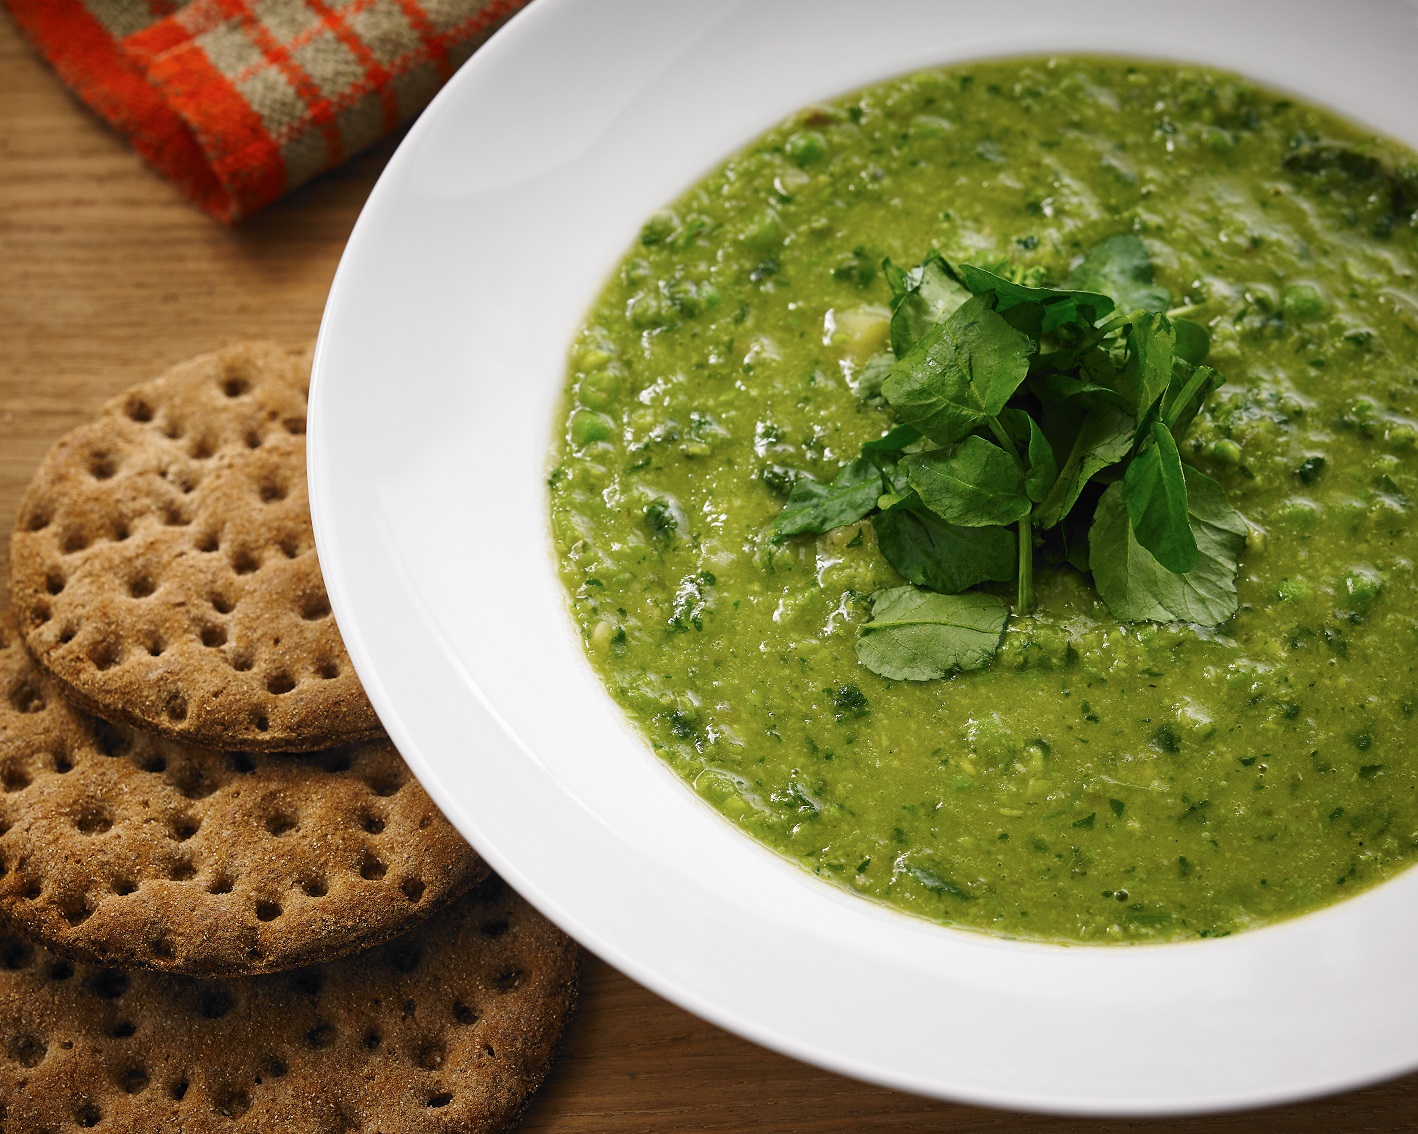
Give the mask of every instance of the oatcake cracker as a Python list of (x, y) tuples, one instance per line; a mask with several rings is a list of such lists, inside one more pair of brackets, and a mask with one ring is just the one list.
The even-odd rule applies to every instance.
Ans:
[(25, 496), (10, 546), (12, 598), (28, 645), (41, 667), (62, 683), (71, 698), (91, 712), (198, 745), (250, 751), (310, 751), (379, 735), (379, 725), (349, 661), (330, 611), (314, 549), (305, 476), (305, 426), (308, 361), (267, 343), (242, 345), (191, 360), (109, 402), (97, 419), (68, 433), (48, 453)]
[(495, 878), (416, 930), (367, 954), (289, 973), (222, 982), (76, 966), (13, 935), (0, 934), (0, 1030), (6, 1059), (0, 1060), (0, 1123), (6, 1131), (46, 1131), (87, 1127), (142, 1134), (154, 1131), (333, 1134), (356, 1130), (392, 1134), (488, 1132), (504, 1129), (516, 1119), (550, 1067), (562, 1027), (575, 1002), (576, 947)]
[(83, 960), (201, 975), (267, 972), (340, 956), (402, 932), (485, 875), (488, 869), (437, 810), (388, 742), (371, 742), (304, 756), (226, 753), (194, 748), (88, 716), (68, 704), (55, 684), (33, 667), (7, 613), (0, 625), (0, 917), (56, 952)]

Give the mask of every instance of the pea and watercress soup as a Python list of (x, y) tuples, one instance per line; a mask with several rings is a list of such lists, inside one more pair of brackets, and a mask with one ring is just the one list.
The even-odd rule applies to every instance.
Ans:
[[(1418, 165), (1413, 154), (1309, 105), (1208, 69), (1085, 58), (980, 63), (907, 76), (798, 113), (650, 219), (578, 334), (549, 482), (554, 537), (574, 615), (597, 673), (658, 753), (708, 802), (755, 837), (837, 885), (945, 923), (1052, 941), (1164, 940), (1221, 935), (1329, 903), (1387, 877), (1418, 855), (1418, 763), (1407, 745), (1418, 697), (1413, 515), (1418, 437)], [(945, 320), (967, 321), (1003, 319), (1027, 342), (1009, 404), (943, 435), (892, 394), (916, 342)], [(945, 600), (999, 613), (965, 648), (933, 623), (929, 663), (872, 663), (883, 595), (928, 605)], [(996, 543), (973, 560), (914, 493), (924, 467), (991, 469), (990, 501), (945, 526)], [(1118, 398), (1146, 334), (1165, 345), (1161, 384), (1143, 400)], [(902, 315), (930, 272), (962, 292), (902, 337)], [(1010, 316), (1011, 293), (1044, 307), (1070, 292), (1105, 296), (1108, 310)], [(1078, 453), (1089, 456), (1070, 519), (1051, 515), (1044, 500)], [(1122, 417), (1112, 457), (1077, 441), (1108, 403)], [(895, 526), (915, 507), (935, 534), (903, 543)], [(1188, 537), (1221, 565), (1201, 589)]]

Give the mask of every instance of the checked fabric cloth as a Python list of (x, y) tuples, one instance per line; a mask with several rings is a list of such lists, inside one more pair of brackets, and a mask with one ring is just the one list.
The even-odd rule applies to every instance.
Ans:
[(129, 139), (137, 151), (197, 204), (226, 223), (245, 217), (322, 171), (336, 165), (413, 118), (476, 47), (528, 0), (0, 0), (40, 53), (81, 99)]

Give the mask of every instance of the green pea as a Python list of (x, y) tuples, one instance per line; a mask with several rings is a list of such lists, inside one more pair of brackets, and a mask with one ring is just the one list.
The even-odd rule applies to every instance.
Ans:
[(1352, 526), (1362, 525), (1368, 518), (1370, 513), (1369, 503), (1362, 499), (1349, 497), (1339, 501), (1334, 507), (1340, 518), (1342, 523)]
[(731, 778), (726, 775), (710, 771), (699, 776), (694, 783), (695, 788), (704, 796), (716, 802), (722, 802), (737, 794), (737, 786)]
[(575, 447), (580, 448), (609, 440), (614, 434), (616, 424), (607, 415), (586, 410), (578, 410), (571, 416), (570, 427), (571, 442)]
[(1226, 130), (1212, 126), (1203, 129), (1203, 139), (1208, 148), (1216, 154), (1228, 154), (1235, 148), (1235, 141), (1232, 135)]
[(1310, 592), (1309, 584), (1302, 578), (1296, 577), (1281, 580), (1277, 588), (1277, 595), (1281, 601), (1296, 601), (1306, 598)]
[(928, 139), (937, 139), (945, 137), (955, 128), (949, 120), (935, 116), (925, 115), (917, 115), (912, 121), (910, 127), (910, 133), (913, 138)]
[(603, 410), (609, 408), (619, 396), (622, 386), (620, 369), (616, 367), (607, 367), (587, 375), (580, 383), (577, 390), (578, 398), (583, 405), (593, 410)]
[(627, 307), (627, 313), (632, 324), (638, 329), (647, 329), (666, 326), (674, 321), (674, 314), (672, 309), (656, 291), (644, 291), (632, 298)]
[(664, 242), (679, 226), (679, 220), (674, 212), (667, 210), (663, 210), (652, 215), (642, 228), (641, 243), (648, 246)]
[(1278, 509), (1278, 517), (1280, 522), (1301, 533), (1314, 531), (1318, 524), (1319, 514), (1318, 506), (1307, 500), (1296, 498), (1287, 501)]
[(581, 369), (589, 371), (597, 369), (611, 361), (614, 356), (611, 352), (600, 346), (588, 346), (581, 351), (576, 359)]
[(1235, 441), (1228, 439), (1220, 439), (1211, 446), (1210, 456), (1219, 463), (1227, 465), (1235, 465), (1239, 464), (1242, 454), (1241, 448)]
[(697, 283), (689, 280), (676, 280), (667, 285), (666, 291), (669, 302), (685, 315), (693, 316), (718, 304), (721, 297), (717, 287), (707, 281)]
[(652, 268), (648, 261), (641, 258), (631, 258), (624, 263), (621, 270), (622, 281), (628, 286), (635, 287), (647, 282), (651, 278)]
[(820, 133), (809, 130), (796, 131), (785, 141), (785, 151), (790, 160), (800, 167), (805, 167), (820, 161), (825, 157), (827, 149), (826, 138)]
[(1386, 432), (1385, 440), (1394, 450), (1405, 451), (1412, 450), (1418, 443), (1418, 431), (1411, 425), (1404, 423), (1399, 423), (1389, 428)]
[(1353, 607), (1367, 606), (1377, 599), (1383, 587), (1383, 578), (1380, 572), (1370, 567), (1355, 567), (1344, 574), (1342, 581), (1342, 593)]
[(784, 235), (783, 225), (775, 210), (767, 209), (754, 220), (741, 234), (740, 240), (749, 247), (765, 251), (781, 245)]
[(1284, 314), (1288, 318), (1303, 321), (1319, 319), (1326, 314), (1327, 304), (1321, 291), (1310, 284), (1292, 284), (1283, 291), (1281, 303)]
[(1370, 462), (1370, 469), (1380, 476), (1392, 477), (1398, 475), (1403, 471), (1404, 463), (1399, 457), (1393, 454), (1381, 454)]

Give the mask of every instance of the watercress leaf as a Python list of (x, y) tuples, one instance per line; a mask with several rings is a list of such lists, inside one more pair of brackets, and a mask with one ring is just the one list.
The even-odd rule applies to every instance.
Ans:
[(1130, 416), (1111, 404), (1098, 402), (1084, 419), (1073, 442), (1070, 452), (1047, 495), (1035, 511), (1035, 523), (1046, 528), (1058, 523), (1069, 511), (1090, 479), (1102, 470), (1126, 457), (1131, 450), (1134, 434), (1134, 424)]
[(1176, 337), (1176, 357), (1194, 366), (1202, 364), (1210, 351), (1210, 334), (1205, 326), (1194, 321), (1182, 318), (1173, 320)]
[[(1090, 379), (1095, 376), (1104, 377), (1098, 370), (1092, 375), (1085, 371), (1079, 376), (1064, 372), (1050, 371), (1031, 375), (1028, 385), (1030, 391), (1044, 404), (1080, 399), (1079, 405), (1085, 412), (1089, 405), (1102, 401), (1109, 403), (1126, 412), (1132, 412), (1131, 400), (1114, 385), (1104, 385)], [(1109, 373), (1108, 378), (1115, 377)]]
[(1017, 448), (1026, 445), (1030, 434), (1030, 418), (1028, 412), (1020, 408), (1007, 406), (998, 414), (998, 419), (1009, 438), (1013, 440)]
[(1113, 372), (1117, 367), (1113, 360), (1113, 353), (1117, 353), (1120, 361), (1122, 352), (1116, 350), (1120, 343), (1105, 337), (1100, 341), (1096, 340), (1096, 332), (1086, 332), (1077, 342), (1050, 350), (1043, 350), (1031, 360), (1031, 375), (1046, 375), (1052, 373), (1065, 373), (1080, 379), (1096, 383), (1110, 389), (1115, 389), (1117, 385)]
[[(1174, 438), (1179, 442), (1184, 439), (1206, 399), (1224, 383), (1224, 377), (1209, 367), (1202, 365), (1184, 377), (1180, 373), (1174, 376), (1172, 385), (1164, 402), (1163, 420), (1169, 427)], [(1185, 367), (1179, 367), (1178, 371), (1184, 371)]]
[(1000, 419), (1009, 435), (1017, 445), (1027, 448), (1027, 471), (1024, 478), (1025, 491), (1031, 501), (1038, 502), (1044, 498), (1056, 479), (1059, 471), (1056, 456), (1045, 432), (1034, 418), (1022, 409), (1007, 407), (1000, 413)]
[(1132, 451), (1135, 456), (1150, 438), (1152, 429), (1155, 424), (1162, 420), (1164, 400), (1160, 398), (1153, 402), (1151, 406), (1140, 419), (1134, 432)]
[(937, 594), (907, 586), (876, 591), (872, 596), (871, 620), (863, 625), (856, 646), (857, 659), (870, 670), (890, 679), (921, 681), (940, 679), (958, 671), (983, 668), (995, 658), (1008, 617), (1008, 606), (998, 597), (975, 592), (953, 595)]
[(941, 322), (936, 323), (894, 366), (882, 385), (883, 394), (902, 420), (942, 445), (961, 440), (989, 416), (997, 415), (1028, 373), (1028, 357), (1034, 344), (1027, 337), (1008, 325), (991, 307), (990, 297), (974, 296)]
[(927, 507), (948, 523), (971, 527), (1000, 526), (1014, 522), (1029, 514), (1032, 504), (1024, 490), (1024, 477), (1016, 459), (998, 445), (978, 436), (971, 436), (954, 445), (904, 457), (900, 463), (910, 485)]
[(1158, 421), (1151, 426), (1150, 441), (1129, 463), (1120, 487), (1136, 541), (1166, 569), (1179, 574), (1189, 571), (1196, 565), (1199, 550), (1189, 522), (1188, 496), (1178, 450), (1170, 432), (1162, 422)]
[(864, 402), (870, 404), (879, 404), (881, 400), (881, 385), (895, 361), (894, 355), (889, 351), (884, 350), (870, 356), (857, 374), (852, 386), (853, 393)]
[(1026, 415), (1029, 433), (1027, 447), (1028, 470), (1024, 483), (1026, 493), (1031, 501), (1040, 502), (1045, 498), (1057, 478), (1059, 470), (1056, 457), (1051, 446), (1038, 423)]
[(1145, 245), (1135, 234), (1121, 234), (1107, 238), (1091, 248), (1064, 281), (1066, 287), (1078, 290), (1101, 293), (1110, 297), (1121, 311), (1130, 311), (1140, 309), (1151, 312), (1165, 311), (1170, 305), (1170, 291), (1154, 284), (1153, 266)]
[[(900, 468), (895, 454), (875, 454), (872, 458), (881, 471), (885, 495), (903, 498), (912, 495), (905, 473)], [(878, 507), (888, 507), (891, 505), (879, 503)]]
[(1111, 408), (1130, 417), (1127, 400), (1113, 387), (1117, 382), (1116, 370), (1103, 350), (1092, 350), (1084, 357), (1087, 364), (1076, 374), (1060, 372), (1043, 372), (1031, 375), (1028, 384), (1029, 391), (1039, 402), (1038, 410), (1031, 410), (1031, 415), (1037, 421), (1057, 460), (1064, 461), (1073, 449), (1084, 422), (1091, 416)]
[(875, 508), (882, 489), (881, 474), (871, 460), (859, 459), (844, 466), (829, 486), (803, 476), (795, 482), (774, 529), (775, 536), (784, 537), (810, 532), (821, 533), (861, 520)]
[(1065, 551), (1065, 560), (1080, 572), (1089, 573), (1089, 532), (1099, 498), (1106, 489), (1098, 481), (1087, 485), (1075, 505), (1055, 530), (1060, 531)]
[(891, 289), (893, 297), (893, 305), (900, 296), (904, 295), (907, 288), (906, 279), (906, 270), (895, 264), (891, 259), (887, 258), (882, 261), (882, 270), (883, 276)]
[(864, 443), (861, 447), (862, 454), (879, 454), (888, 455), (899, 454), (921, 439), (922, 434), (911, 425), (897, 425), (878, 439)]
[(1170, 572), (1136, 540), (1120, 484), (1111, 485), (1100, 499), (1090, 533), (1090, 566), (1097, 589), (1113, 616), (1123, 622), (1180, 620), (1216, 626), (1230, 619), (1238, 608), (1235, 575), (1248, 530), (1245, 520), (1227, 501), (1222, 487), (1193, 468), (1185, 472), (1190, 520), (1198, 548), (1197, 564), (1185, 573)]
[(893, 872), (907, 875), (932, 894), (944, 894), (963, 901), (970, 901), (975, 897), (965, 885), (960, 884), (953, 876), (948, 865), (938, 856), (928, 852), (911, 851), (900, 854), (893, 862)]
[(1172, 378), (1175, 353), (1175, 332), (1172, 324), (1163, 314), (1145, 314), (1134, 320), (1127, 338), (1128, 348), (1127, 359), (1119, 375), (1120, 388), (1138, 422), (1143, 419), (1166, 390)]
[(1088, 534), (1098, 499), (1107, 486), (1098, 481), (1093, 481), (1087, 486), (1076, 504), (1058, 525), (1047, 529), (1035, 529), (1040, 554), (1046, 562), (1056, 565), (1067, 563), (1086, 575), (1089, 571), (1088, 554)]
[(963, 264), (959, 270), (962, 281), (976, 295), (992, 293), (997, 297), (997, 309), (1002, 316), (1016, 307), (1031, 306), (1038, 309), (1038, 335), (1055, 333), (1066, 328), (1081, 330), (1089, 329), (1114, 310), (1114, 302), (1108, 296), (1089, 291), (1027, 286), (1013, 282), (977, 265)]
[(1078, 377), (1083, 381), (1116, 392), (1121, 391), (1123, 383), (1119, 373), (1125, 360), (1125, 350), (1120, 348), (1123, 344), (1106, 342), (1092, 345), (1077, 358)]
[(970, 293), (955, 277), (942, 257), (933, 251), (921, 265), (903, 273), (898, 269), (888, 277), (893, 291), (891, 327), (891, 346), (897, 358), (904, 357), (909, 350), (933, 325), (953, 312), (970, 297)]
[(874, 514), (872, 523), (880, 553), (901, 576), (911, 582), (944, 593), (955, 593), (985, 581), (1007, 582), (1015, 578), (1017, 546), (1014, 531), (999, 527), (970, 528), (947, 524), (924, 507), (914, 494), (907, 495), (888, 510)]

